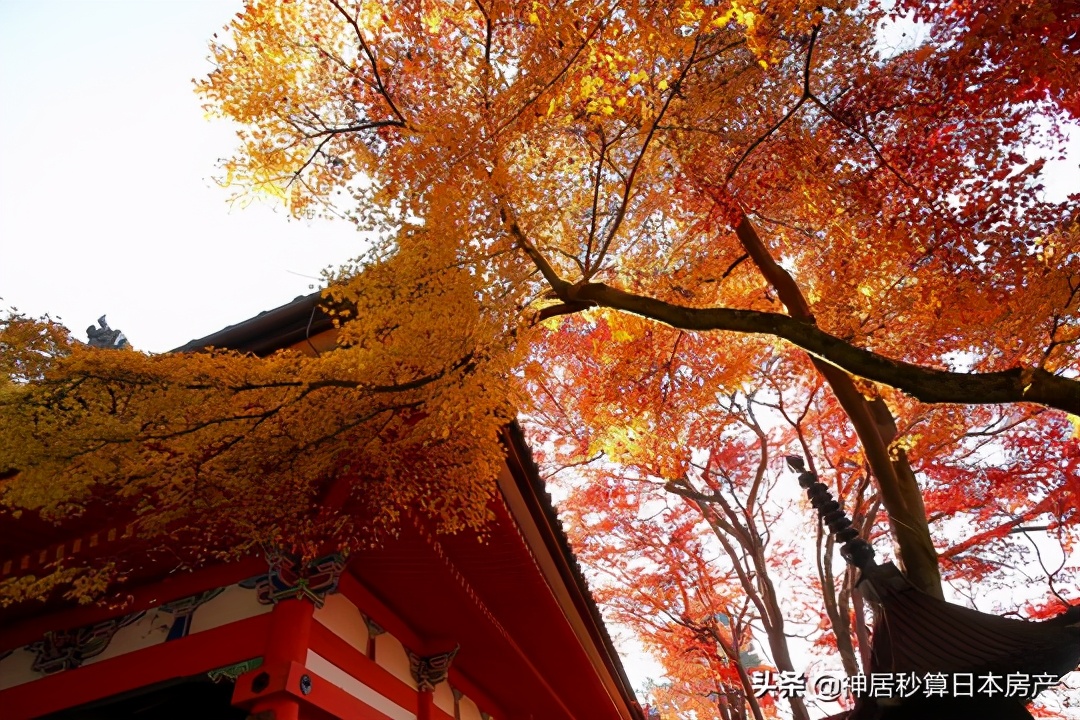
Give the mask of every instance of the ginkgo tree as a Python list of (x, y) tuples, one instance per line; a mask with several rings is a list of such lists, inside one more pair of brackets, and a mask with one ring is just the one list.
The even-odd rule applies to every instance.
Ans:
[[(236, 191), (278, 195), (296, 214), (314, 207), (346, 218), (378, 238), (356, 266), (332, 278), (326, 297), (340, 318), (340, 350), (320, 357), (160, 356), (87, 350), (50, 325), (14, 316), (5, 325), (0, 445), (6, 513), (30, 509), (54, 518), (113, 500), (163, 538), (184, 527), (197, 550), (207, 510), (220, 510), (221, 536), (258, 542), (303, 535), (358, 543), (365, 530), (322, 501), (350, 494), (385, 500), (388, 521), (417, 504), (450, 528), (482, 527), (500, 426), (527, 402), (525, 361), (536, 347), (555, 347), (564, 328), (589, 336), (593, 352), (616, 354), (647, 346), (655, 365), (693, 352), (685, 368), (711, 367), (696, 386), (694, 401), (707, 407), (721, 391), (749, 383), (763, 347), (785, 342), (808, 353), (857, 434), (909, 577), (920, 589), (940, 595), (938, 560), (922, 494), (909, 455), (925, 425), (941, 418), (923, 407), (1016, 404), (1037, 433), (1067, 447), (1080, 406), (1080, 232), (1071, 203), (1047, 199), (1039, 183), (1044, 158), (1060, 153), (1076, 110), (1077, 18), (1050, 0), (987, 3), (745, 2), (596, 0), (550, 4), (499, 1), (252, 0), (210, 46), (215, 70), (197, 84), (210, 112), (238, 123), (239, 151), (220, 168)], [(643, 437), (635, 392), (622, 395), (623, 410), (583, 418), (649, 452), (665, 480), (682, 478), (690, 458), (671, 436)], [(898, 48), (894, 23), (912, 8), (928, 39)], [(614, 373), (565, 379), (572, 388), (598, 384), (614, 395), (634, 384)], [(1075, 480), (1055, 472), (1041, 479), (1049, 496), (1076, 492)], [(1075, 522), (1076, 502), (1064, 502), (1055, 524)], [(41, 578), (19, 580), (23, 595), (47, 590)], [(319, 511), (292, 513), (295, 498), (314, 498)]]
[(338, 351), (313, 357), (288, 351), (263, 360), (228, 351), (154, 356), (128, 350), (102, 350), (79, 343), (55, 323), (12, 315), (0, 322), (0, 459), (3, 505), (0, 522), (13, 522), (28, 511), (57, 524), (87, 514), (135, 528), (138, 536), (125, 557), (73, 566), (60, 559), (45, 575), (19, 572), (4, 580), (0, 597), (4, 604), (47, 595), (58, 587), (84, 602), (97, 598), (115, 581), (150, 561), (191, 568), (214, 558), (242, 555), (258, 545), (283, 547), (310, 558), (332, 547), (347, 552), (393, 533), (403, 513), (421, 511), (443, 532), (483, 528), (504, 454), (498, 440), (519, 401), (510, 382), (516, 357), (478, 301), (488, 289), (462, 269), (423, 274), (421, 295), (396, 284), (410, 272), (392, 259), (341, 285), (365, 298), (340, 312), (361, 314), (365, 321), (341, 328)]

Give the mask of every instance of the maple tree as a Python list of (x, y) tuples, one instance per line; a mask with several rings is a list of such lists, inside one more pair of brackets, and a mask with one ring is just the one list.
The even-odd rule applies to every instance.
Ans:
[[(755, 614), (750, 596), (738, 590), (738, 583), (716, 563), (706, 560), (707, 537), (700, 536), (699, 515), (686, 504), (666, 504), (646, 492), (635, 491), (631, 483), (593, 482), (563, 508), (571, 519), (570, 531), (579, 558), (607, 578), (594, 589), (596, 600), (611, 610), (614, 619), (634, 632), (660, 660), (669, 678), (678, 680), (667, 688), (669, 711), (696, 711), (700, 717), (716, 716), (726, 720), (751, 717), (760, 720), (771, 712), (771, 698), (756, 698), (749, 673), (765, 665), (751, 649), (751, 624)], [(615, 516), (639, 518), (637, 523), (620, 523), (617, 529), (602, 530), (605, 519), (594, 518), (596, 503), (611, 507)], [(796, 717), (808, 717), (800, 699), (795, 699)]]
[[(459, 261), (502, 283), (505, 312), (547, 319), (597, 306), (627, 312), (694, 332), (724, 330), (775, 335), (814, 353), (861, 437), (913, 580), (927, 592), (939, 593), (934, 554), (911, 465), (893, 447), (895, 421), (868, 383), (858, 388), (847, 373), (899, 389), (926, 402), (1033, 403), (1080, 412), (1080, 387), (1075, 379), (1076, 230), (1065, 205), (1039, 200), (1035, 183), (1041, 162), (1025, 163), (1022, 143), (1039, 122), (1072, 110), (1051, 80), (1019, 93), (1009, 67), (1000, 65), (1013, 37), (948, 5), (944, 34), (996, 43), (990, 58), (966, 43), (932, 42), (888, 58), (876, 47), (885, 9), (842, 4), (716, 5), (694, 2), (570, 4), (557, 9), (498, 3), (405, 3), (392, 12), (372, 3), (254, 3), (230, 26), (230, 41), (214, 45), (218, 70), (200, 87), (214, 110), (243, 123), (243, 153), (225, 165), (229, 182), (283, 194), (294, 209), (331, 201), (360, 224), (393, 232), (404, 224), (435, 242), (452, 245)], [(1056, 17), (1048, 3), (1018, 12), (1041, 39), (1019, 41), (1033, 66), (1067, 68), (1071, 22)], [(399, 252), (391, 233), (376, 252)], [(969, 371), (953, 370), (957, 353), (968, 358)]]
[[(685, 477), (664, 483), (650, 481), (656, 477), (647, 454), (618, 469), (595, 463), (580, 472), (589, 479), (573, 491), (561, 506), (572, 542), (582, 561), (600, 573), (598, 599), (659, 652), (669, 677), (679, 678), (678, 689), (693, 702), (712, 696), (723, 700), (719, 712), (736, 717), (745, 712), (761, 719), (763, 710), (756, 701), (744, 658), (752, 627), (759, 628), (777, 669), (791, 673), (795, 671), (786, 628), (791, 608), (782, 607), (776, 574), (785, 566), (796, 568), (802, 561), (799, 545), (775, 541), (783, 535), (775, 490), (776, 478), (767, 474), (770, 454), (776, 449), (754, 413), (769, 410), (751, 397), (735, 396), (718, 404), (716, 417), (709, 423), (715, 444), (702, 464), (695, 466), (695, 480)], [(565, 405), (542, 418), (534, 415), (533, 423), (546, 428), (550, 438), (558, 437), (558, 428), (569, 420)], [(810, 718), (802, 697), (788, 697), (793, 718)]]
[[(712, 653), (730, 661), (739, 656), (714, 621), (720, 615), (739, 618), (741, 627), (753, 626), (777, 671), (798, 675), (788, 633), (807, 637), (840, 656), (847, 674), (859, 672), (853, 636), (863, 615), (855, 605), (850, 572), (836, 579), (832, 538), (818, 530), (817, 545), (800, 527), (814, 521), (809, 513), (801, 519), (791, 479), (770, 470), (775, 459), (789, 452), (807, 453), (828, 463), (830, 476), (867, 538), (876, 536), (874, 503), (867, 496), (869, 476), (859, 463), (855, 435), (843, 431), (843, 411), (834, 403), (825, 402), (820, 384), (799, 386), (807, 362), (796, 354), (766, 349), (755, 356), (755, 372), (743, 391), (735, 390), (691, 411), (685, 402), (703, 379), (708, 386), (708, 369), (692, 373), (673, 357), (666, 367), (648, 368), (656, 355), (639, 346), (608, 367), (634, 386), (633, 396), (653, 398), (655, 405), (634, 408), (638, 416), (649, 417), (624, 435), (617, 424), (588, 424), (581, 417), (618, 410), (622, 404), (601, 393), (574, 393), (538, 378), (537, 403), (529, 418), (535, 440), (550, 450), (544, 462), (554, 479), (570, 457), (586, 458), (574, 468), (578, 479), (566, 485), (567, 499), (560, 503), (576, 553), (595, 571), (598, 598), (652, 647), (675, 683), (657, 688), (667, 705), (688, 713), (718, 691), (701, 685), (701, 675)], [(638, 437), (670, 442), (670, 429), (677, 428), (676, 444), (693, 448), (688, 474), (668, 481), (648, 441), (642, 449)], [(613, 359), (603, 353), (568, 352), (578, 363), (591, 365), (593, 373)], [(700, 596), (715, 603), (717, 598), (738, 598), (740, 611), (693, 606)], [(810, 718), (805, 702), (796, 695), (785, 700), (795, 718)], [(650, 394), (647, 386), (658, 379), (666, 386), (660, 394)], [(536, 361), (550, 366), (560, 362), (553, 353)], [(564, 378), (584, 372), (580, 366), (562, 372)], [(863, 626), (859, 646), (865, 651), (866, 630)], [(719, 682), (725, 674), (715, 670), (710, 677)], [(561, 430), (567, 426), (578, 430), (569, 436)]]
[[(358, 264), (332, 277), (326, 300), (340, 313), (340, 349), (314, 358), (289, 353), (260, 360), (228, 353), (159, 357), (85, 349), (54, 326), (13, 315), (4, 325), (0, 447), (5, 513), (31, 510), (53, 519), (109, 502), (138, 520), (143, 535), (200, 553), (211, 535), (233, 549), (286, 538), (359, 544), (370, 530), (341, 510), (349, 502), (370, 501), (387, 529), (410, 507), (420, 506), (449, 530), (481, 526), (500, 452), (497, 429), (542, 386), (588, 406), (563, 433), (597, 441), (567, 442), (567, 463), (601, 449), (614, 464), (642, 460), (661, 483), (681, 481), (694, 454), (716, 438), (717, 398), (761, 380), (760, 366), (778, 346), (807, 353), (770, 380), (806, 390), (821, 378), (847, 420), (829, 422), (861, 476), (872, 479), (909, 578), (924, 591), (941, 594), (939, 568), (994, 547), (1013, 528), (1040, 517), (1068, 543), (1077, 519), (1076, 415), (1080, 415), (1080, 231), (1073, 204), (1047, 199), (1039, 185), (1044, 159), (1060, 152), (1076, 107), (1078, 13), (1050, 0), (955, 3), (595, 1), (552, 4), (483, 1), (251, 1), (210, 48), (216, 69), (197, 85), (211, 112), (238, 123), (240, 151), (222, 166), (224, 181), (242, 192), (275, 194), (297, 213), (316, 207), (376, 233)], [(938, 558), (930, 520), (951, 513), (973, 514), (972, 544)], [(3, 590), (10, 598), (38, 595), (86, 570), (58, 567), (52, 578), (22, 578)], [(925, 41), (892, 49), (889, 26), (910, 11), (928, 28)], [(1005, 451), (996, 458), (970, 448), (986, 436)]]
[[(865, 604), (855, 587), (856, 573), (838, 559), (834, 540), (817, 524), (813, 512), (793, 503), (798, 491), (789, 472), (777, 471), (775, 459), (790, 454), (806, 457), (828, 481), (864, 536), (888, 557), (877, 497), (870, 485), (869, 469), (840, 405), (817, 383), (801, 386), (809, 363), (792, 353), (758, 355), (755, 376), (739, 391), (701, 407), (692, 399), (701, 384), (709, 385), (708, 366), (687, 371), (696, 357), (693, 342), (679, 358), (646, 349), (647, 343), (673, 344), (678, 335), (639, 341), (629, 353), (582, 352), (567, 343), (592, 343), (601, 332), (576, 333), (564, 325), (560, 345), (535, 360), (546, 368), (562, 363), (557, 379), (539, 378), (529, 421), (552, 483), (566, 475), (567, 462), (574, 463), (575, 481), (562, 484), (569, 495), (560, 505), (575, 550), (593, 573), (594, 590), (616, 620), (634, 629), (661, 661), (671, 682), (654, 688), (660, 706), (682, 714), (708, 706), (717, 691), (702, 683), (703, 661), (723, 648), (690, 632), (706, 630), (710, 612), (689, 608), (707, 569), (707, 596), (736, 597), (751, 606), (745, 616), (778, 672), (804, 667), (807, 652), (822, 659), (817, 671), (869, 672), (870, 638)], [(927, 511), (935, 521), (951, 525), (936, 534), (946, 576), (983, 603), (990, 588), (1008, 588), (1016, 607), (1021, 605), (1016, 569), (1027, 567), (1029, 615), (1047, 616), (1059, 613), (1071, 600), (1059, 593), (1074, 585), (1078, 567), (1067, 560), (1077, 537), (1068, 483), (1045, 483), (1058, 466), (1072, 467), (1075, 442), (1063, 435), (1041, 435), (1024, 413), (960, 413), (949, 407), (951, 417), (916, 417), (934, 430), (902, 434), (927, 492)], [(1061, 568), (1029, 555), (1011, 532), (1036, 518), (1053, 519), (1051, 527), (1064, 544)], [(652, 441), (694, 448), (688, 474), (675, 481), (665, 481)], [(602, 367), (624, 379), (619, 398), (607, 392), (573, 392), (572, 377), (597, 374)], [(640, 399), (630, 410), (638, 420), (628, 434), (622, 423), (586, 424), (584, 416), (624, 411), (626, 396)], [(1040, 464), (1041, 488), (1026, 482), (1028, 463)], [(988, 446), (996, 446), (1011, 457), (978, 457)], [(789, 632), (800, 638), (801, 654), (788, 648)], [(1018, 471), (1018, 482), (1008, 482), (1010, 465)], [(806, 709), (792, 708), (794, 717), (805, 717)], [(723, 671), (704, 676), (719, 682)], [(1023, 448), (1034, 440), (1037, 452)]]

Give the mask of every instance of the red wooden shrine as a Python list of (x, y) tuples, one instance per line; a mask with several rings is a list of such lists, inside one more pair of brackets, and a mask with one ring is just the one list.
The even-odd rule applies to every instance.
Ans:
[[(42, 716), (70, 720), (137, 718), (206, 718), (419, 720), (643, 720), (641, 712), (518, 428), (505, 430), (506, 463), (497, 480), (499, 492), (492, 508), (495, 517), (482, 544), (474, 535), (435, 536), (418, 517), (405, 520), (399, 538), (379, 548), (302, 562), (286, 553), (273, 552), (181, 573), (157, 573), (129, 581), (119, 602), (76, 607), (59, 601), (23, 603), (0, 609), (0, 716), (13, 720)], [(110, 557), (132, 540), (130, 530), (97, 513), (57, 527), (27, 516), (17, 519), (0, 515), (0, 580), (31, 574), (66, 557)], [(286, 346), (331, 348), (331, 327), (313, 294), (178, 349), (187, 352), (211, 345), (264, 354)]]

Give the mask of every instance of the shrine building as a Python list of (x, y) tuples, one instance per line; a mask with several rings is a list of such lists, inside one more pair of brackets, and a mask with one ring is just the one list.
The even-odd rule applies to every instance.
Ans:
[[(164, 569), (129, 578), (121, 602), (78, 605), (57, 599), (22, 602), (0, 609), (0, 716), (9, 720), (44, 717), (60, 720), (208, 718), (274, 720), (645, 720), (517, 425), (504, 431), (505, 458), (483, 543), (475, 534), (436, 535), (420, 518), (404, 518), (399, 537), (376, 548), (306, 561), (274, 550), (229, 563), (207, 563), (188, 573)], [(56, 527), (28, 513), (20, 518), (0, 512), (0, 580), (33, 575), (60, 559), (98, 560), (120, 555), (136, 541), (131, 528), (93, 511)], [(315, 293), (177, 349), (185, 353), (211, 346), (265, 355), (282, 348), (329, 350), (334, 346), (333, 328)]]

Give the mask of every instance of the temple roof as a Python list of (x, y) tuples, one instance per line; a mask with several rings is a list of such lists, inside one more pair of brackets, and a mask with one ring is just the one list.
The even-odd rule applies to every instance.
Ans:
[(321, 308), (321, 291), (304, 296), (299, 296), (289, 303), (261, 313), (253, 317), (215, 332), (202, 338), (192, 340), (171, 352), (190, 352), (202, 350), (208, 347), (225, 348), (262, 355), (302, 342), (332, 328), (332, 319)]
[[(519, 427), (513, 422), (502, 434), (508, 458), (491, 505), (493, 519), (481, 544), (473, 534), (438, 535), (418, 516), (407, 517), (395, 542), (354, 552), (346, 571), (367, 590), (378, 606), (391, 609), (418, 644), (436, 640), (451, 627), (468, 634), (454, 665), (471, 678), (482, 679), (486, 693), (508, 713), (533, 712), (537, 717), (641, 720), (642, 712)], [(124, 528), (105, 512), (90, 513), (60, 527), (36, 521), (31, 514), (4, 524), (17, 532), (0, 539), (1, 558), (13, 558), (15, 574), (25, 558), (30, 569), (72, 552), (138, 552), (137, 537), (124, 537)], [(333, 323), (319, 308), (319, 293), (306, 296), (178, 348), (177, 352), (194, 352), (210, 346), (265, 355), (282, 348), (326, 343)], [(22, 603), (0, 611), (0, 651), (30, 642), (43, 631), (83, 625), (91, 612), (54, 598), (48, 604)], [(128, 586), (143, 605), (138, 587), (150, 587), (166, 566), (147, 558), (143, 573), (130, 576)], [(86, 538), (94, 536), (94, 551)]]
[(799, 481), (831, 532), (842, 542), (841, 555), (862, 572), (857, 586), (871, 603), (875, 615), (869, 673), (904, 673), (924, 677), (929, 674), (971, 675), (973, 679), (997, 676), (1004, 691), (1007, 675), (1044, 679), (1037, 689), (1022, 698), (974, 693), (972, 697), (929, 697), (918, 693), (909, 698), (860, 698), (854, 709), (825, 720), (951, 720), (992, 718), (999, 720), (1032, 718), (1023, 704), (1080, 664), (1080, 606), (1073, 606), (1053, 619), (1037, 621), (1003, 617), (959, 606), (927, 594), (913, 586), (892, 563), (879, 565), (874, 561), (872, 548), (858, 534), (828, 489), (814, 473), (806, 471), (801, 458), (788, 457), (789, 466), (800, 473)]
[(884, 672), (949, 673), (1052, 675), (1057, 679), (1074, 669), (1080, 661), (1080, 605), (1056, 617), (1042, 622), (993, 615), (953, 604), (919, 591), (891, 563), (864, 570), (860, 586), (877, 606), (871, 670)]

